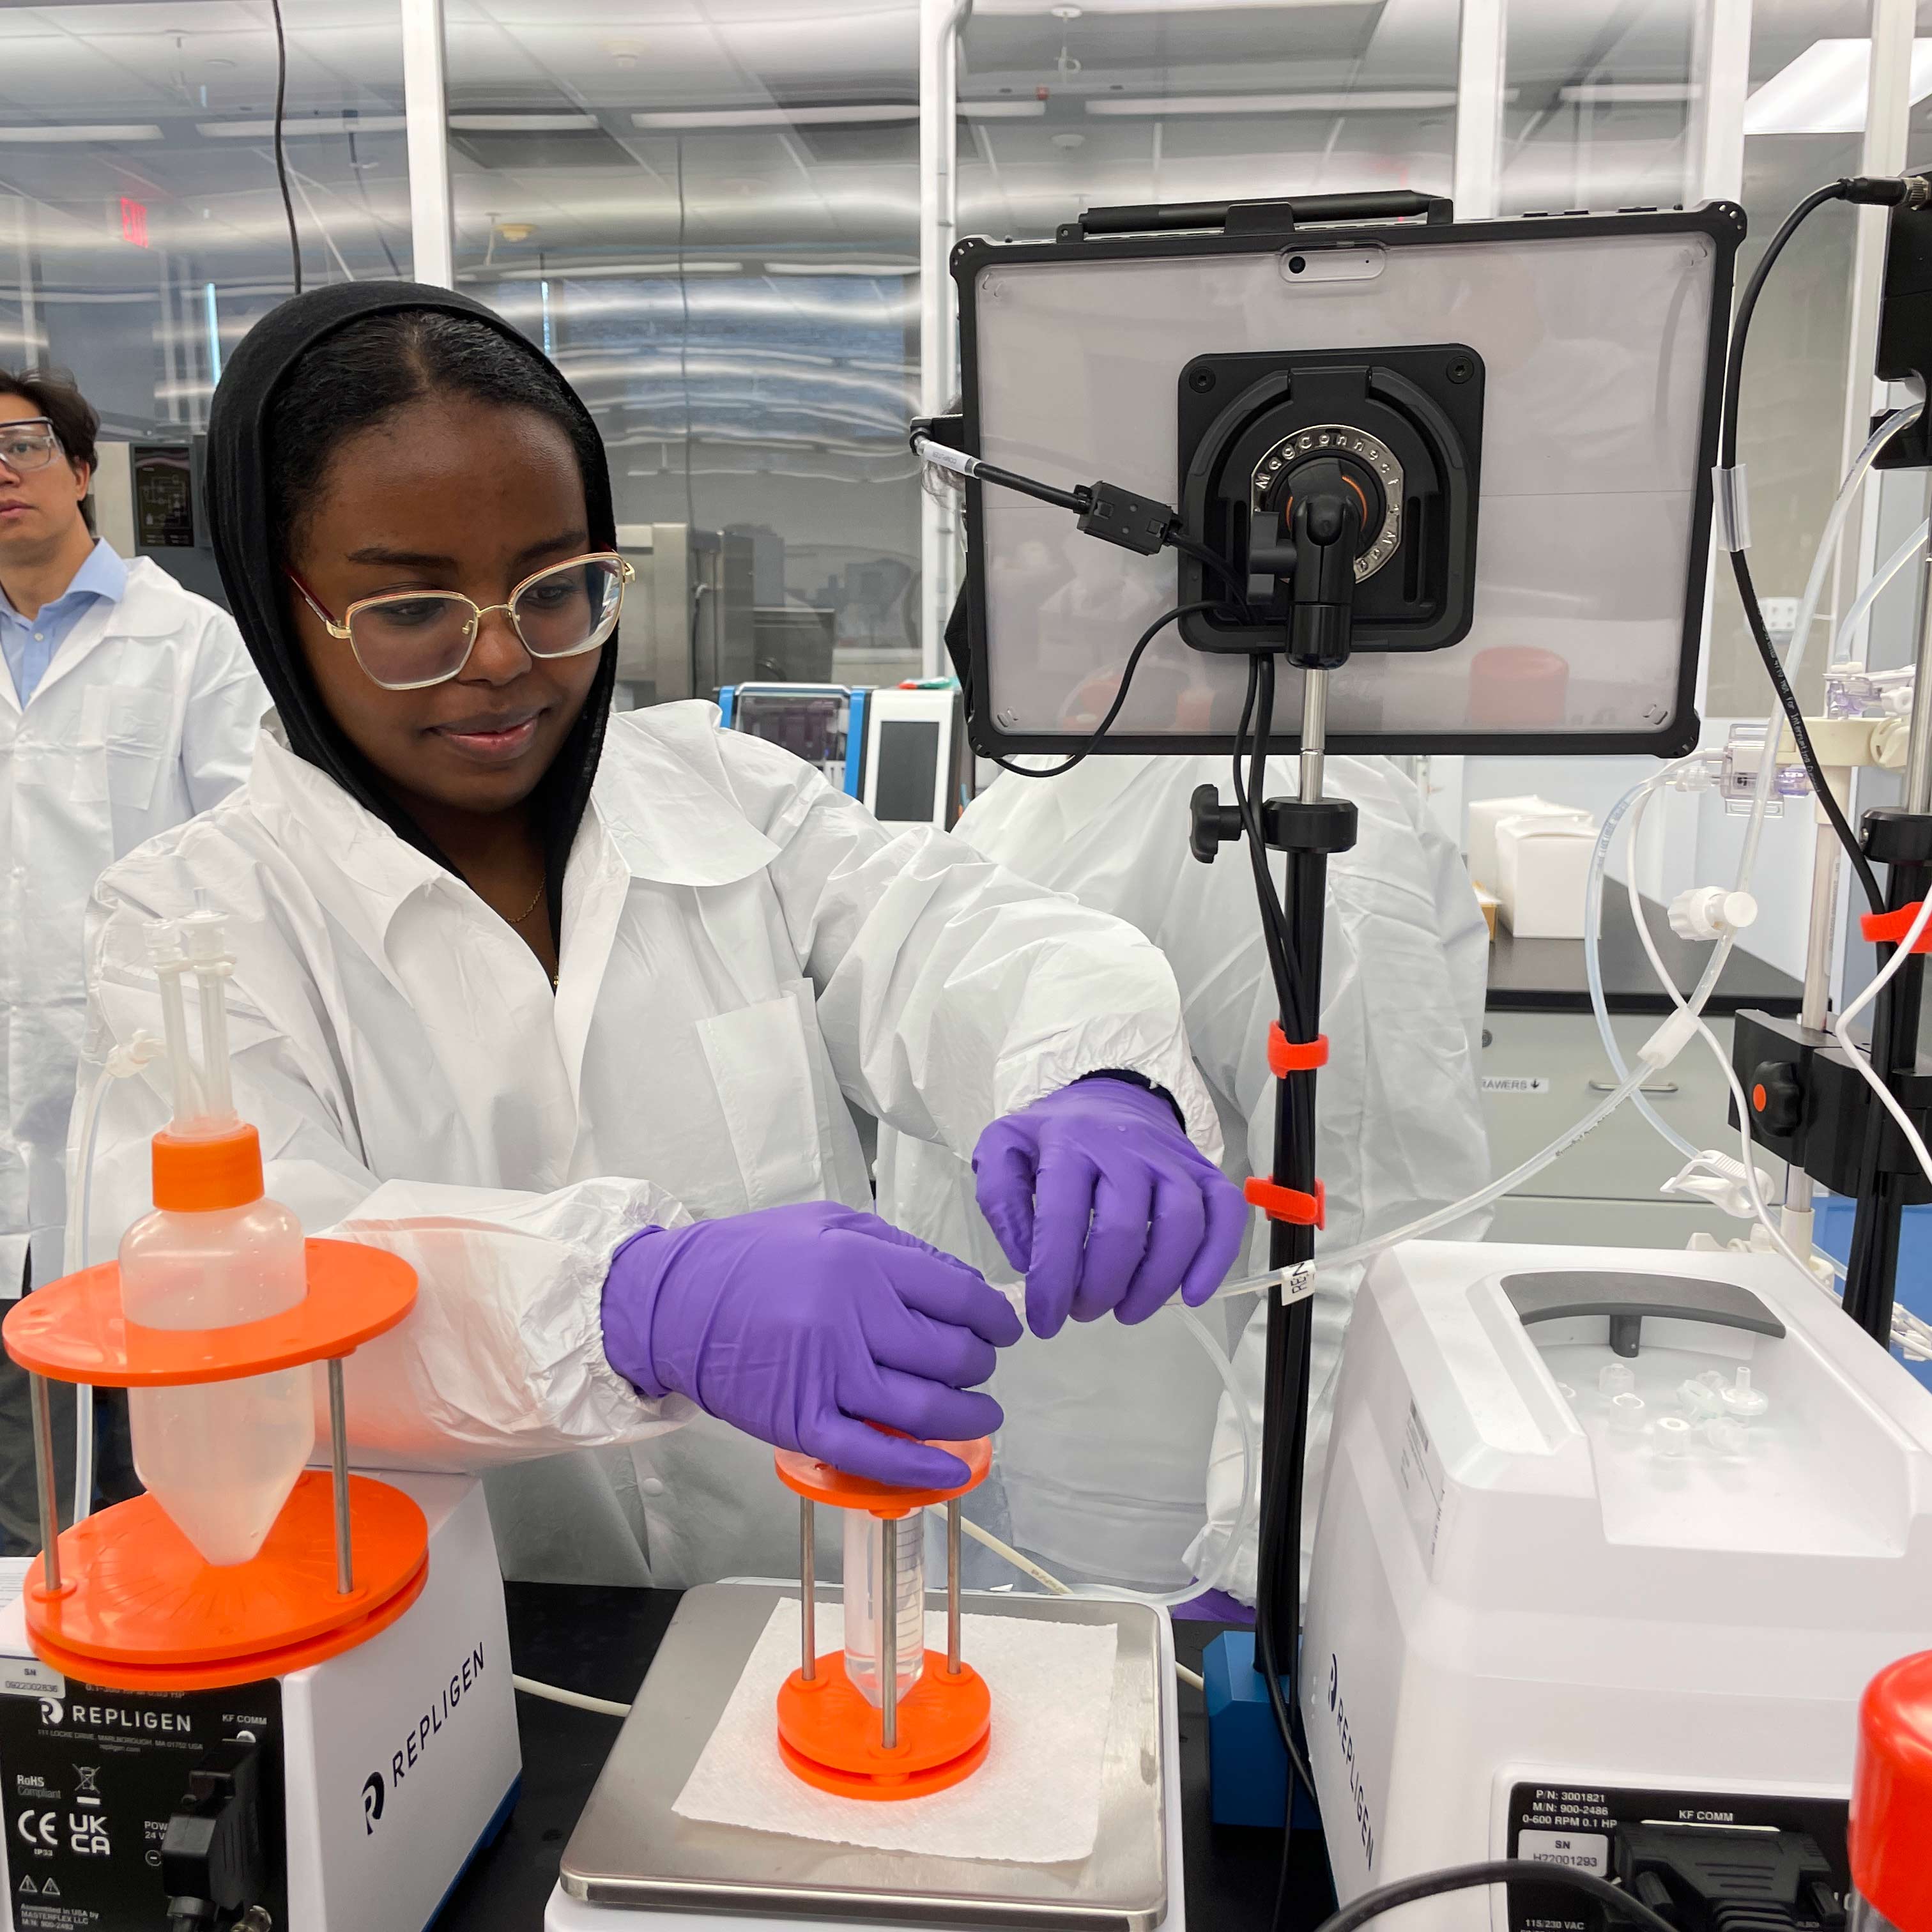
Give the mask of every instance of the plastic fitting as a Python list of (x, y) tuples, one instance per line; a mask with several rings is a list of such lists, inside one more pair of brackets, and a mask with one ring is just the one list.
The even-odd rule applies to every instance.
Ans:
[(1670, 906), (1669, 918), (1673, 932), (1685, 940), (1714, 940), (1726, 933), (1740, 932), (1754, 923), (1759, 908), (1754, 896), (1748, 892), (1714, 886), (1690, 889), (1679, 894)]

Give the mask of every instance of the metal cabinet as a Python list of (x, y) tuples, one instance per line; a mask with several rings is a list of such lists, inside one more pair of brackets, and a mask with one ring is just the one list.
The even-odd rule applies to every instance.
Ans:
[[(1746, 1224), (1702, 1204), (1659, 1194), (1658, 1189), (1684, 1165), (1681, 1156), (1628, 1102), (1591, 1134), (1496, 1204), (1490, 1238), (1680, 1249), (1696, 1232), (1728, 1239), (1745, 1232)], [(1592, 1015), (1586, 1010), (1492, 1011), (1487, 1016), (1481, 1070), (1492, 1169), (1498, 1176), (1530, 1157), (1600, 1102), (1616, 1082)], [(1710, 1050), (1694, 1040), (1644, 1089), (1655, 1111), (1694, 1145), (1738, 1155), (1737, 1132), (1728, 1124), (1729, 1088)], [(1652, 1015), (1612, 1014), (1612, 1028), (1628, 1064), (1660, 1022)], [(1781, 1166), (1760, 1152), (1757, 1164), (1773, 1173), (1773, 1202), (1784, 1185)], [(1729, 1018), (1712, 1018), (1711, 1028), (1728, 1054), (1732, 1026)]]

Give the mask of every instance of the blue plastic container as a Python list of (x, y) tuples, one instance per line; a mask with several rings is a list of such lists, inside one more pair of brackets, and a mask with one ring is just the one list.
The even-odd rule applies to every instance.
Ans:
[[(1209, 1754), (1211, 1814), (1214, 1823), (1280, 1829), (1286, 1807), (1288, 1766), (1264, 1678), (1255, 1666), (1255, 1638), (1252, 1630), (1234, 1630), (1218, 1635), (1205, 1648), (1202, 1671), (1209, 1722)], [(1298, 1790), (1292, 1825), (1297, 1829), (1318, 1829), (1318, 1815), (1306, 1792)]]
[[(1898, 1303), (1922, 1318), (1932, 1322), (1932, 1205), (1910, 1207), (1904, 1210), (1896, 1289)], [(1848, 1258), (1856, 1204), (1850, 1199), (1820, 1192), (1814, 1198), (1814, 1238), (1818, 1246), (1843, 1260)], [(1932, 1388), (1932, 1363), (1906, 1361), (1904, 1365), (1922, 1382)]]

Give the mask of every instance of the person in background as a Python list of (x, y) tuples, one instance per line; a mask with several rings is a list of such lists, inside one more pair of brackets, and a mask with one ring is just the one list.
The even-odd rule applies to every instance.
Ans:
[[(808, 765), (688, 702), (612, 715), (624, 583), (607, 460), (594, 418), (555, 367), (512, 325), (466, 297), (428, 286), (363, 280), (310, 291), (258, 321), (229, 362), (211, 412), (211, 531), (225, 587), (276, 705), (245, 785), (214, 810), (109, 869), (89, 910), (90, 1062), (159, 1020), (146, 928), (207, 904), (227, 918), (235, 1106), (261, 1132), (268, 1191), (304, 1221), (404, 1254), (419, 1280), (412, 1316), (347, 1364), (348, 1438), (362, 1466), (484, 1471), (500, 1558), (510, 1576), (610, 1583), (693, 1582), (796, 1560), (796, 1526), (760, 1550), (745, 1520), (778, 1489), (769, 1444), (802, 1450), (878, 1480), (942, 1487), (964, 1472), (940, 1442), (991, 1432), (1001, 1413), (977, 1388), (1022, 1330), (1013, 1307), (974, 1271), (877, 1219), (855, 1114), (980, 1162), (980, 1198), (1027, 1272), (1028, 1314), (1044, 1333), (1074, 1316), (1142, 1320), (1173, 1295), (1204, 1300), (1240, 1247), (1247, 1211), (1219, 1170), (1214, 1108), (1188, 1052), (1172, 972), (1138, 932), (1001, 871), (930, 827), (890, 830)], [(95, 1226), (118, 1231), (147, 1204), (147, 1135), (165, 1116), (159, 1078), (117, 1088), (102, 1126)], [(689, 1484), (643, 1473), (650, 1440), (703, 1414), (716, 1436)]]
[[(0, 373), (0, 1299), (64, 1272), (65, 1154), (86, 1006), (81, 923), (96, 878), (116, 858), (214, 803), (245, 776), (266, 696), (231, 620), (144, 559), (124, 560), (94, 532), (89, 500), (99, 418), (70, 379), (56, 374)], [(40, 1539), (25, 1375), (0, 1361), (0, 1533), (8, 1554), (37, 1549)], [(54, 1384), (64, 1508), (72, 1442), (72, 1390)], [(104, 1486), (125, 1489), (124, 1454), (103, 1460)]]
[[(1385, 758), (1330, 758), (1327, 789), (1357, 803), (1359, 839), (1330, 862), (1322, 1017), (1330, 1056), (1318, 1081), (1318, 1173), (1327, 1187), (1326, 1225), (1316, 1249), (1344, 1247), (1465, 1197), (1490, 1178), (1477, 1072), (1487, 968), (1487, 931), (1460, 854), (1429, 825), (1416, 786)], [(1140, 1330), (1090, 1328), (1048, 1350), (1027, 1342), (1004, 1354), (993, 1386), (1009, 1415), (992, 1485), (977, 1507), (1006, 1516), (986, 1523), (1062, 1576), (1174, 1588), (1212, 1564), (1238, 1514), (1242, 1456), (1239, 1426), (1219, 1376), (1196, 1345), (1166, 1320)], [(1097, 755), (1054, 778), (1004, 775), (968, 808), (952, 835), (1002, 866), (1130, 922), (1165, 953), (1181, 988), (1186, 1031), (1220, 1117), (1232, 1179), (1270, 1171), (1276, 1084), (1266, 1066), (1265, 1036), (1277, 1012), (1249, 862), (1237, 848), (1204, 866), (1189, 850), (1190, 796), (1198, 784), (1228, 783), (1225, 758)], [(879, 1154), (880, 1212), (999, 1279), (1002, 1256), (973, 1204), (970, 1180), (939, 1150), (884, 1134)], [(1304, 1544), (1312, 1534), (1342, 1342), (1362, 1267), (1318, 1276)], [(1228, 1323), (1237, 1376), (1258, 1432), (1264, 1325), (1252, 1298), (1210, 1306)], [(1252, 1535), (1238, 1557), (1228, 1588), (1252, 1603), (1256, 1558)], [(1244, 1273), (1267, 1266), (1268, 1224), (1255, 1217)], [(1270, 795), (1293, 796), (1299, 782), (1292, 760), (1269, 765)], [(1486, 1220), (1472, 1217), (1449, 1232), (1478, 1235)], [(1204, 1470), (1210, 1529), (1202, 1538)]]

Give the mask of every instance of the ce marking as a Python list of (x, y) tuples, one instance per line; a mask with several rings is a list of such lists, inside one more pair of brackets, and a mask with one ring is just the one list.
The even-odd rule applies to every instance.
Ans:
[(16, 1821), (16, 1830), (22, 1840), (31, 1847), (58, 1850), (57, 1813), (52, 1810), (37, 1812), (24, 1810)]

